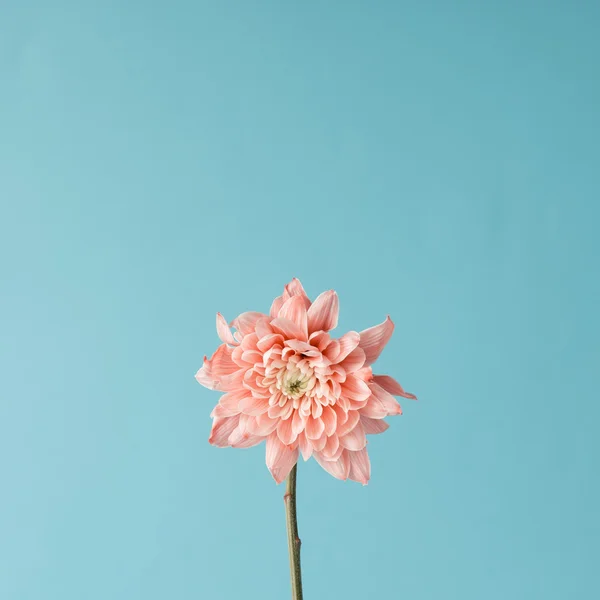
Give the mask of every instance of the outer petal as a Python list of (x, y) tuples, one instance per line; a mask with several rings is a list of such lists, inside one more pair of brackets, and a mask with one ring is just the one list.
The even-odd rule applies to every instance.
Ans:
[(285, 286), (284, 293), (284, 300), (292, 296), (300, 296), (303, 300), (307, 309), (310, 307), (311, 303), (301, 283), (298, 278), (293, 278), (291, 282)]
[(271, 326), (276, 332), (281, 334), (288, 339), (297, 339), (303, 341), (307, 341), (306, 331), (301, 328), (294, 322), (285, 318), (276, 318), (271, 321)]
[(415, 395), (405, 392), (401, 385), (397, 381), (391, 377), (386, 375), (374, 375), (372, 380), (390, 394), (416, 400), (417, 398)]
[(383, 349), (390, 339), (394, 329), (394, 325), (389, 316), (388, 316), (384, 322), (379, 325), (370, 328), (360, 332), (360, 341), (359, 345), (365, 352), (366, 359), (365, 364), (366, 366), (370, 365), (377, 360)]
[(300, 451), (304, 460), (307, 461), (313, 453), (313, 449), (312, 445), (303, 432), (298, 435), (298, 443)]
[(298, 457), (298, 446), (293, 449), (283, 444), (279, 439), (278, 435), (274, 432), (267, 438), (266, 449), (266, 463), (273, 477), (277, 483), (281, 483), (287, 476), (297, 461)]
[(264, 313), (250, 311), (241, 314), (231, 322), (231, 326), (235, 328), (244, 336), (250, 333), (254, 332), (257, 322), (262, 319), (268, 317)]
[(249, 448), (258, 444), (265, 439), (261, 436), (253, 435), (242, 429), (241, 424), (235, 428), (228, 438), (228, 442), (231, 447), (238, 448)]
[(332, 461), (326, 460), (321, 453), (315, 453), (314, 456), (319, 465), (325, 470), (336, 478), (341, 480), (345, 480), (348, 478), (350, 471), (350, 463), (347, 451), (344, 451), (337, 460)]
[(279, 422), (277, 428), (277, 434), (279, 438), (282, 443), (288, 446), (292, 444), (296, 441), (298, 434), (295, 433), (292, 427), (292, 417), (284, 420), (282, 418)]
[(202, 385), (209, 389), (218, 390), (223, 390), (223, 382), (228, 381), (230, 377), (241, 368), (232, 359), (232, 349), (225, 344), (221, 344), (210, 359), (204, 358), (203, 365), (196, 374), (196, 380)]
[(387, 392), (381, 387), (374, 383), (370, 383), (372, 384), (368, 384), (373, 394), (383, 405), (387, 411), (388, 415), (402, 415), (402, 410), (400, 405), (392, 395)]
[(269, 402), (267, 398), (257, 397), (249, 395), (239, 401), (239, 410), (247, 415), (256, 416), (266, 413), (269, 407)]
[(272, 318), (276, 318), (279, 311), (286, 300), (293, 296), (298, 296), (302, 297), (306, 308), (308, 309), (311, 304), (310, 300), (306, 294), (301, 283), (297, 278), (293, 278), (291, 282), (285, 286), (283, 294), (275, 299), (272, 304), (270, 311), (270, 315)]
[(382, 433), (389, 428), (389, 424), (382, 419), (373, 419), (363, 415), (361, 415), (361, 422), (364, 430), (366, 434), (377, 434)]
[(278, 313), (278, 318), (288, 319), (296, 324), (302, 332), (304, 336), (299, 339), (308, 340), (307, 319), (307, 311), (302, 296), (293, 296), (284, 303)]
[(254, 419), (247, 422), (247, 429), (250, 434), (260, 436), (264, 438), (274, 432), (277, 426), (279, 419), (272, 419), (266, 414), (261, 414)]
[(339, 363), (343, 361), (350, 353), (358, 347), (361, 340), (360, 336), (357, 332), (351, 331), (345, 334), (338, 340), (340, 345), (338, 354), (335, 359), (335, 363)]
[(345, 435), (339, 438), (340, 444), (345, 448), (349, 450), (356, 451), (363, 449), (367, 443), (366, 436), (361, 422), (359, 421), (355, 428)]
[(231, 345), (237, 345), (238, 343), (234, 338), (232, 333), (225, 319), (221, 314), (222, 313), (217, 313), (216, 320), (216, 326), (218, 335), (222, 342)]
[(374, 419), (382, 419), (388, 415), (388, 411), (384, 404), (373, 393), (369, 398), (366, 405), (359, 409), (361, 416), (365, 416)]
[(308, 329), (310, 333), (317, 331), (329, 331), (337, 326), (339, 310), (339, 302), (338, 297), (335, 291), (330, 290), (320, 294), (308, 310)]
[[(346, 373), (355, 373), (361, 370), (362, 367), (366, 358), (364, 351), (359, 347), (354, 348), (348, 355), (340, 364), (341, 367), (343, 367)], [(357, 376), (361, 379), (364, 378), (359, 375)]]
[(220, 447), (224, 447), (228, 446), (228, 439), (233, 430), (237, 428), (239, 423), (239, 416), (234, 416), (232, 417), (220, 417), (214, 418), (209, 439), (210, 444)]
[(366, 486), (370, 478), (370, 461), (366, 448), (364, 448), (357, 452), (345, 451), (348, 455), (350, 463), (350, 469), (349, 478)]

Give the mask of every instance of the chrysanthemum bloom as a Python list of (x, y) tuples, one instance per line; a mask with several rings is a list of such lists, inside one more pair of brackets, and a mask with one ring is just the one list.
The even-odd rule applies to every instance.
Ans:
[(220, 447), (248, 448), (266, 440), (266, 464), (277, 483), (282, 482), (296, 463), (300, 452), (306, 461), (312, 455), (324, 469), (338, 479), (351, 479), (366, 485), (370, 477), (370, 463), (366, 447), (368, 434), (383, 433), (389, 426), (383, 418), (403, 413), (394, 396), (416, 397), (405, 392), (399, 383), (388, 375), (374, 375), (371, 368), (392, 335), (394, 325), (389, 317), (382, 323), (359, 333), (351, 331), (336, 340), (328, 332), (336, 327), (338, 319), (338, 297), (334, 291), (325, 291), (311, 303), (298, 279), (294, 279), (285, 287), (283, 295), (274, 300), (269, 315), (257, 312), (245, 312), (228, 324), (221, 314), (217, 313), (217, 331), (222, 343), (210, 359), (204, 358), (204, 364), (195, 377), (206, 388), (225, 392), (211, 414), (213, 424), (209, 442)]

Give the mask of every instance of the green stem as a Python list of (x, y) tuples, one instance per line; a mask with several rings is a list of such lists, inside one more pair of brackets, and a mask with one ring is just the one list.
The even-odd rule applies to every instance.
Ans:
[(298, 534), (297, 516), (296, 507), (296, 481), (297, 465), (295, 465), (286, 479), (286, 492), (284, 496), (288, 542), (292, 595), (292, 600), (302, 600), (303, 596), (302, 589), (300, 557), (300, 553), (301, 541)]

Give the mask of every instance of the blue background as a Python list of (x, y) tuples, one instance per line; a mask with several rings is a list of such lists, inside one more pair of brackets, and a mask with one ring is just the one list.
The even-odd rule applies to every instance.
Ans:
[(389, 312), (398, 326), (377, 370), (394, 375), (421, 400), (403, 403), (406, 413), (369, 444), (374, 474), (369, 487), (335, 481), (312, 461), (299, 466), (299, 511), (306, 598), (516, 599), (600, 598), (598, 442), (599, 290), (599, 4), (591, 1), (405, 2), (109, 2), (0, 2), (0, 315), (0, 597), (7, 600), (280, 599), (290, 594), (281, 486), (276, 488), (264, 464), (264, 446), (240, 452), (208, 446), (209, 414), (219, 395), (199, 387), (192, 376), (218, 343), (213, 321), (216, 310), (231, 318), (245, 310), (266, 310), (292, 276), (300, 277), (311, 297), (332, 287), (341, 295), (340, 332), (378, 324)]

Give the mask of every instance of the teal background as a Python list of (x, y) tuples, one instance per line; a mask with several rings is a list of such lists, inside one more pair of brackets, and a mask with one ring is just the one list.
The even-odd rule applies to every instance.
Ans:
[(598, 443), (599, 299), (599, 4), (591, 1), (413, 2), (142, 2), (0, 1), (0, 315), (0, 599), (12, 600), (282, 599), (290, 594), (282, 494), (264, 466), (264, 446), (241, 452), (208, 446), (209, 414), (219, 395), (199, 387), (192, 376), (218, 343), (213, 314), (267, 309), (293, 275), (300, 278), (311, 296), (333, 287), (341, 296), (340, 332), (374, 325), (390, 313), (398, 326), (377, 370), (395, 375), (420, 401), (403, 403), (405, 414), (369, 444), (374, 474), (368, 487), (336, 481), (311, 461), (299, 470), (299, 506), (306, 598), (386, 598), (482, 600), (591, 599), (600, 597)]

